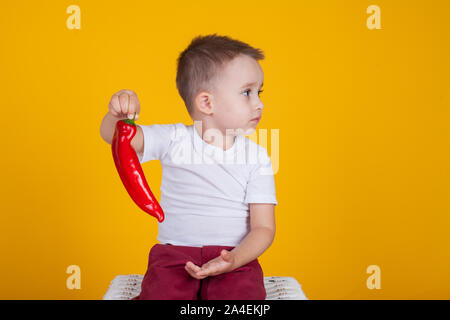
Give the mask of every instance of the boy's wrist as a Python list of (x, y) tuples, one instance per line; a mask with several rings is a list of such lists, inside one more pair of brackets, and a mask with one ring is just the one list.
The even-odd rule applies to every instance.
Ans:
[(233, 255), (232, 263), (231, 267), (231, 271), (232, 271), (240, 267), (241, 266), (240, 263), (239, 259), (240, 257), (237, 253), (236, 248), (230, 251)]

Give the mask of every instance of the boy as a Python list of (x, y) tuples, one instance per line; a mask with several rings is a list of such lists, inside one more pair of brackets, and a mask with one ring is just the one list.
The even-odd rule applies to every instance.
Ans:
[[(275, 231), (274, 207), (277, 203), (271, 162), (266, 150), (246, 137), (254, 131), (262, 115), (263, 105), (259, 96), (263, 82), (263, 72), (257, 60), (265, 59), (263, 52), (237, 40), (214, 34), (195, 37), (178, 58), (176, 82), (178, 90), (195, 125), (188, 126), (181, 123), (171, 124), (137, 125), (137, 132), (131, 143), (137, 154), (141, 163), (151, 160), (160, 159), (163, 169), (160, 204), (165, 214), (165, 220), (158, 225), (158, 242), (150, 250), (147, 271), (142, 282), (140, 295), (132, 299), (195, 300), (264, 300), (266, 296), (263, 272), (257, 259), (273, 242)], [(140, 114), (140, 105), (136, 94), (129, 90), (121, 90), (112, 96), (108, 112), (102, 121), (101, 134), (106, 142), (111, 143), (117, 120)]]

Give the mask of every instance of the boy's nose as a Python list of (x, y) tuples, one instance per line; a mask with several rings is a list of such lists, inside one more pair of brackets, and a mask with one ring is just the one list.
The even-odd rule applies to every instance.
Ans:
[(264, 104), (260, 101), (258, 104), (257, 102), (256, 109), (260, 109), (263, 110), (264, 106)]

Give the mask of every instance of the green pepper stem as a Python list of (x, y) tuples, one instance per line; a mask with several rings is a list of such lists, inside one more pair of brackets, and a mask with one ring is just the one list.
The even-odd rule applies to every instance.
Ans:
[(127, 118), (123, 120), (125, 123), (132, 125), (136, 125), (135, 122), (136, 113), (135, 111), (133, 118), (134, 119), (131, 119)]

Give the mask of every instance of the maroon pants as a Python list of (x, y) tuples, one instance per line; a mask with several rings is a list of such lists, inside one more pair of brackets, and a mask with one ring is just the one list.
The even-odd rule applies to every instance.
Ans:
[(257, 259), (232, 271), (214, 276), (209, 276), (203, 279), (197, 279), (191, 276), (185, 269), (186, 262), (191, 261), (200, 267), (208, 261), (217, 257), (223, 249), (232, 250), (233, 246), (214, 246), (192, 247), (157, 243), (150, 249), (148, 267), (142, 282), (140, 294), (132, 300), (264, 300), (266, 295), (263, 272)]

